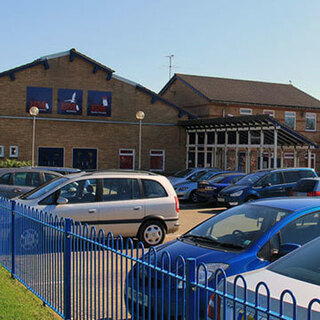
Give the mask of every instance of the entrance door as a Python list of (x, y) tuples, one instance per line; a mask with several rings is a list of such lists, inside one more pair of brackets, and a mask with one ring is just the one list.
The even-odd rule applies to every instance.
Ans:
[(39, 147), (38, 150), (38, 165), (41, 166), (62, 167), (64, 166), (64, 149), (62, 148), (51, 148)]
[(97, 169), (97, 149), (86, 149), (74, 148), (73, 151), (73, 167), (76, 168), (83, 170)]

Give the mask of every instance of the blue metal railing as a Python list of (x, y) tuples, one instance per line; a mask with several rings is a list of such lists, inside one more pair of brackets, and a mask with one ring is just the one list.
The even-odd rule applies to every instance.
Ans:
[[(151, 319), (157, 320), (170, 319), (249, 319), (297, 319), (302, 320), (300, 308), (293, 293), (288, 290), (283, 291), (278, 300), (273, 299), (266, 283), (260, 282), (254, 290), (249, 290), (243, 275), (236, 276), (233, 283), (228, 282), (223, 269), (218, 269), (211, 277), (205, 264), (196, 265), (195, 259), (185, 259), (181, 254), (175, 262), (167, 251), (161, 254), (155, 248), (145, 249), (142, 243), (136, 243), (131, 239), (124, 239), (120, 236), (114, 237), (111, 232), (106, 235), (104, 231), (67, 219), (59, 218), (50, 214), (22, 206), (4, 198), (0, 198), (0, 263), (17, 279), (22, 282), (25, 286), (62, 317), (66, 319)], [(318, 319), (319, 313), (315, 314), (314, 308), (319, 312), (320, 300), (316, 298), (311, 301), (305, 311), (304, 319)]]

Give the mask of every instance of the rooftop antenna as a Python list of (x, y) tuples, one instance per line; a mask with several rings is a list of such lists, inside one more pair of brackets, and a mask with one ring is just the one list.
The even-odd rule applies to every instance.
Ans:
[(165, 57), (169, 58), (169, 81), (171, 78), (171, 73), (173, 65), (172, 66), (172, 61), (174, 57), (174, 55), (172, 54)]

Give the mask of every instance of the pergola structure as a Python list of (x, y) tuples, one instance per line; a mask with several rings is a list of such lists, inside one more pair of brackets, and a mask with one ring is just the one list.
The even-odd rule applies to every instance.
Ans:
[[(258, 163), (257, 168), (272, 168), (283, 167), (284, 154), (284, 150), (291, 150), (293, 153), (293, 165), (298, 166), (298, 151), (307, 151), (308, 167), (311, 167), (311, 150), (317, 148), (317, 145), (312, 141), (286, 126), (268, 115), (247, 115), (245, 116), (187, 120), (179, 121), (179, 124), (187, 130), (186, 158), (188, 166), (220, 167), (225, 169), (233, 167), (238, 171), (240, 159), (245, 160), (245, 166), (244, 171), (247, 173), (251, 172), (251, 155), (252, 151), (256, 152), (258, 156)], [(234, 157), (227, 157), (231, 150), (233, 153)], [(267, 162), (263, 160), (267, 158)]]

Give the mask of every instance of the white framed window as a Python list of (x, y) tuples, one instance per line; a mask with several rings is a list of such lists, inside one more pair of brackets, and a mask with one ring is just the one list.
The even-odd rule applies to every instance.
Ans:
[(4, 146), (0, 146), (0, 157), (4, 157)]
[(288, 127), (294, 130), (296, 129), (296, 112), (292, 112), (286, 111), (285, 114), (285, 122)]
[(294, 167), (294, 153), (284, 153), (283, 156), (283, 167), (287, 168), (290, 167)]
[(243, 115), (252, 115), (252, 109), (246, 108), (240, 108), (240, 114)]
[[(315, 153), (311, 153), (311, 168), (315, 168), (313, 169), (317, 168), (315, 167), (316, 165), (316, 155)], [(305, 161), (305, 167), (308, 167), (308, 153), (305, 153), (305, 157), (304, 155)]]
[(121, 169), (125, 169), (134, 170), (135, 160), (135, 150), (133, 149), (119, 149), (119, 168)]
[(165, 151), (163, 150), (153, 149), (151, 150), (150, 151), (150, 171), (164, 171), (165, 169)]
[(266, 114), (272, 117), (275, 117), (275, 111), (273, 110), (263, 110), (263, 114)]
[(16, 158), (18, 157), (18, 153), (19, 149), (18, 146), (10, 146), (9, 157), (12, 158)]
[(316, 114), (314, 113), (306, 113), (306, 131), (312, 131), (312, 132), (316, 131)]

